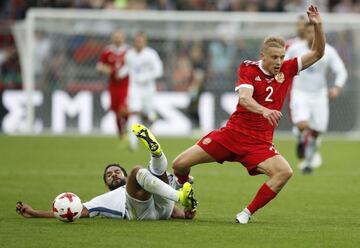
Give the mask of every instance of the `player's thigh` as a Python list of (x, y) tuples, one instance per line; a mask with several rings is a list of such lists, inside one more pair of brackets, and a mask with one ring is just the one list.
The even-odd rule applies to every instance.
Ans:
[(155, 93), (151, 93), (151, 91), (149, 92), (144, 92), (142, 96), (141, 105), (142, 105), (141, 110), (142, 113), (146, 115), (146, 116), (150, 122), (154, 122), (155, 121), (157, 117), (155, 109), (154, 100), (155, 96), (156, 97)]
[(142, 108), (141, 95), (141, 89), (137, 89), (137, 87), (131, 86), (133, 87), (129, 87), (129, 91), (127, 99), (127, 103), (129, 112), (140, 112)]
[(188, 168), (194, 165), (204, 163), (215, 162), (216, 160), (207, 153), (198, 145), (193, 145), (193, 146), (189, 148), (177, 156), (173, 162), (173, 168), (175, 169)]
[(296, 125), (297, 123), (304, 122), (309, 120), (311, 115), (311, 109), (309, 108), (308, 99), (305, 94), (301, 93), (302, 92), (293, 91), (291, 95), (290, 102), (290, 113), (292, 122)]
[(326, 131), (327, 129), (329, 118), (329, 105), (327, 96), (322, 98), (312, 100), (311, 107), (312, 111), (309, 126), (310, 124), (310, 128), (321, 133)]
[(126, 194), (126, 202), (127, 218), (131, 220), (154, 220), (158, 219), (158, 214), (155, 205), (154, 199), (152, 195), (149, 199), (143, 201), (135, 198), (128, 194), (128, 191)]
[(256, 167), (258, 171), (271, 177), (276, 175), (279, 174), (289, 174), (291, 177), (292, 171), (292, 170), (288, 162), (283, 156), (279, 154), (269, 158), (262, 162)]

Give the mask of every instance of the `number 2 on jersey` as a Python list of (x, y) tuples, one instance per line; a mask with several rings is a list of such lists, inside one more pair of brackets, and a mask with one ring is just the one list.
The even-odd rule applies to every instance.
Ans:
[(266, 89), (266, 92), (270, 91), (269, 92), (269, 93), (265, 99), (266, 102), (273, 102), (273, 99), (271, 97), (273, 93), (273, 88), (270, 86), (269, 85)]

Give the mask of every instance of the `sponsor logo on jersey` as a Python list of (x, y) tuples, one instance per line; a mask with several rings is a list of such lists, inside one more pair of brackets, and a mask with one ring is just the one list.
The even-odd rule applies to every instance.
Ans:
[(255, 79), (255, 81), (260, 81), (261, 82), (262, 81), (260, 77), (261, 76), (257, 76)]
[(275, 75), (275, 80), (279, 83), (283, 83), (285, 80), (285, 76), (283, 72), (281, 72)]

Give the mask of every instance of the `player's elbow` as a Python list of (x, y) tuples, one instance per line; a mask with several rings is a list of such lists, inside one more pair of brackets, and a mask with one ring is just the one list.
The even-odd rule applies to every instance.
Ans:
[(325, 48), (326, 47), (322, 47), (315, 50), (315, 56), (317, 59), (318, 60), (319, 60), (324, 56)]
[(163, 69), (164, 68), (160, 67), (156, 70), (155, 74), (155, 78), (161, 78), (163, 75)]
[(239, 100), (239, 104), (242, 106), (247, 106), (249, 101), (249, 98), (251, 97), (244, 95), (245, 96), (241, 95), (240, 94)]

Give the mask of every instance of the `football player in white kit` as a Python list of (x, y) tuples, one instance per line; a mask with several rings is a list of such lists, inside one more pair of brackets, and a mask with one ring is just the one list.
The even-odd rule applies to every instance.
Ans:
[[(166, 172), (167, 164), (167, 160), (159, 144), (151, 133), (146, 127), (139, 124), (134, 124), (132, 131), (145, 145), (151, 153), (151, 158), (148, 169), (137, 166), (133, 168), (128, 176), (124, 168), (117, 164), (111, 164), (106, 167), (104, 173), (104, 182), (110, 191), (98, 196), (87, 202), (83, 203), (83, 208), (81, 217), (86, 217), (105, 216), (111, 218), (135, 220), (156, 220), (173, 218), (188, 219), (193, 219), (196, 212), (195, 208), (197, 203), (193, 196), (193, 190), (191, 184), (186, 183), (180, 191), (176, 190), (168, 184), (168, 175)], [(35, 210), (28, 204), (21, 202), (16, 202), (16, 211), (24, 217), (54, 218), (52, 211), (47, 211)], [(178, 208), (174, 203), (179, 202), (185, 209)]]
[[(311, 173), (313, 168), (320, 166), (321, 162), (321, 158), (318, 152), (318, 147), (320, 144), (319, 136), (327, 130), (329, 115), (329, 99), (332, 100), (336, 99), (346, 82), (347, 74), (344, 64), (336, 50), (330, 45), (326, 43), (325, 52), (323, 58), (299, 74), (294, 80), (291, 91), (290, 98), (290, 111), (291, 119), (294, 124), (298, 137), (297, 154), (299, 159), (305, 159), (298, 165), (303, 173)], [(286, 59), (301, 56), (309, 51), (314, 37), (314, 28), (311, 23), (307, 23), (305, 29), (305, 39), (292, 44), (287, 51), (286, 55)], [(335, 75), (334, 85), (328, 88), (326, 79), (329, 68)]]
[(147, 45), (147, 38), (145, 32), (138, 32), (135, 37), (134, 47), (127, 52), (125, 59), (125, 66), (118, 72), (120, 78), (125, 77), (128, 73), (129, 77), (128, 104), (129, 118), (128, 123), (130, 147), (129, 145), (130, 150), (137, 150), (137, 138), (131, 134), (131, 128), (133, 124), (141, 122), (141, 118), (146, 123), (151, 123), (155, 120), (156, 116), (153, 99), (156, 97), (156, 79), (160, 78), (163, 74), (163, 64), (157, 52), (152, 48)]

